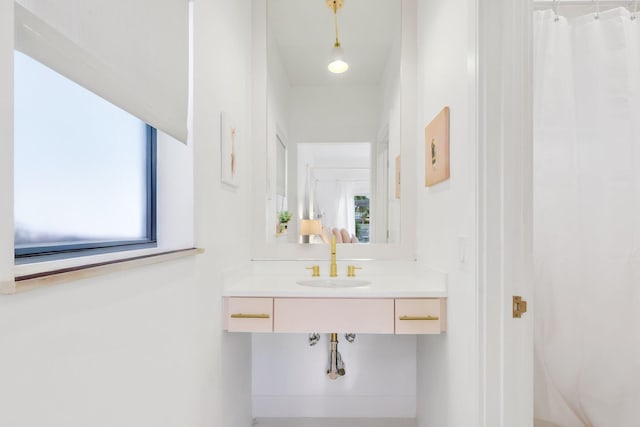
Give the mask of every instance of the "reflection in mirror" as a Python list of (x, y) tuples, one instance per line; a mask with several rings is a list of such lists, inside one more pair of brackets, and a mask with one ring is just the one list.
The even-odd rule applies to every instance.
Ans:
[[(298, 147), (298, 159), (297, 176), (298, 199), (303, 201), (302, 218), (319, 219), (323, 227), (321, 234), (309, 237), (309, 243), (327, 243), (334, 229), (342, 232), (337, 236), (340, 243), (368, 243), (371, 235), (371, 210), (372, 189), (371, 170), (371, 143), (300, 143)], [(386, 228), (383, 222), (376, 221), (374, 225)], [(383, 190), (381, 197), (386, 197)]]
[[(344, 243), (400, 243), (400, 200), (395, 196), (396, 164), (389, 160), (400, 156), (400, 78), (401, 2), (386, 0), (346, 0), (338, 12), (341, 45), (350, 69), (339, 75), (328, 72), (327, 64), (335, 39), (334, 16), (326, 1), (267, 0), (267, 183), (271, 182), (267, 196), (267, 241), (279, 243), (321, 243), (327, 241), (332, 232)], [(318, 235), (300, 235), (300, 223), (307, 219), (320, 220), (324, 231)], [(291, 219), (282, 226), (282, 213), (291, 213)]]
[(279, 235), (286, 233), (290, 219), (290, 212), (288, 211), (287, 198), (287, 148), (280, 135), (276, 134), (275, 171), (275, 203), (277, 210), (278, 226), (276, 230), (276, 234)]

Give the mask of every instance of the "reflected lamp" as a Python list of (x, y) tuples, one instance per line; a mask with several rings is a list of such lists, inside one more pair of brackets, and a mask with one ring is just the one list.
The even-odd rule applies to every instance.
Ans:
[(320, 220), (306, 219), (302, 219), (300, 227), (300, 236), (321, 235), (322, 233), (322, 225)]

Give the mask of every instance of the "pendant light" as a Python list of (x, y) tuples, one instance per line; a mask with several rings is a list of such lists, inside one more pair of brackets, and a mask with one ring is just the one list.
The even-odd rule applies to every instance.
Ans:
[(334, 18), (336, 37), (334, 45), (332, 49), (329, 61), (328, 68), (329, 71), (336, 74), (341, 74), (348, 70), (349, 66), (344, 60), (344, 53), (338, 37), (337, 11), (343, 6), (343, 0), (327, 0), (327, 4), (334, 13)]

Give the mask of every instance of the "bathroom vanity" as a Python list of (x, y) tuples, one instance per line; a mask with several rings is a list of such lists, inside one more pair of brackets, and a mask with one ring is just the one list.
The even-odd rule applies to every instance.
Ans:
[[(230, 332), (262, 332), (271, 333), (344, 332), (378, 334), (439, 334), (446, 331), (446, 275), (425, 271), (413, 271), (401, 274), (364, 274), (359, 277), (308, 277), (277, 274), (254, 273), (227, 281), (223, 292), (224, 306), (224, 329)], [(364, 270), (377, 270), (372, 265)]]

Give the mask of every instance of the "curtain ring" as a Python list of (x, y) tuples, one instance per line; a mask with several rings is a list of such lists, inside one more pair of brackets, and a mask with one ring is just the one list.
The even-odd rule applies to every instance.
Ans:
[(639, 0), (635, 0), (634, 3), (634, 9), (631, 15), (631, 19), (632, 21), (636, 20), (637, 17), (638, 7)]
[(554, 22), (558, 22), (559, 20), (559, 0), (554, 0), (554, 12), (555, 16), (554, 18)]
[(596, 10), (594, 18), (595, 20), (599, 20), (600, 18), (600, 0), (594, 0), (596, 5)]

